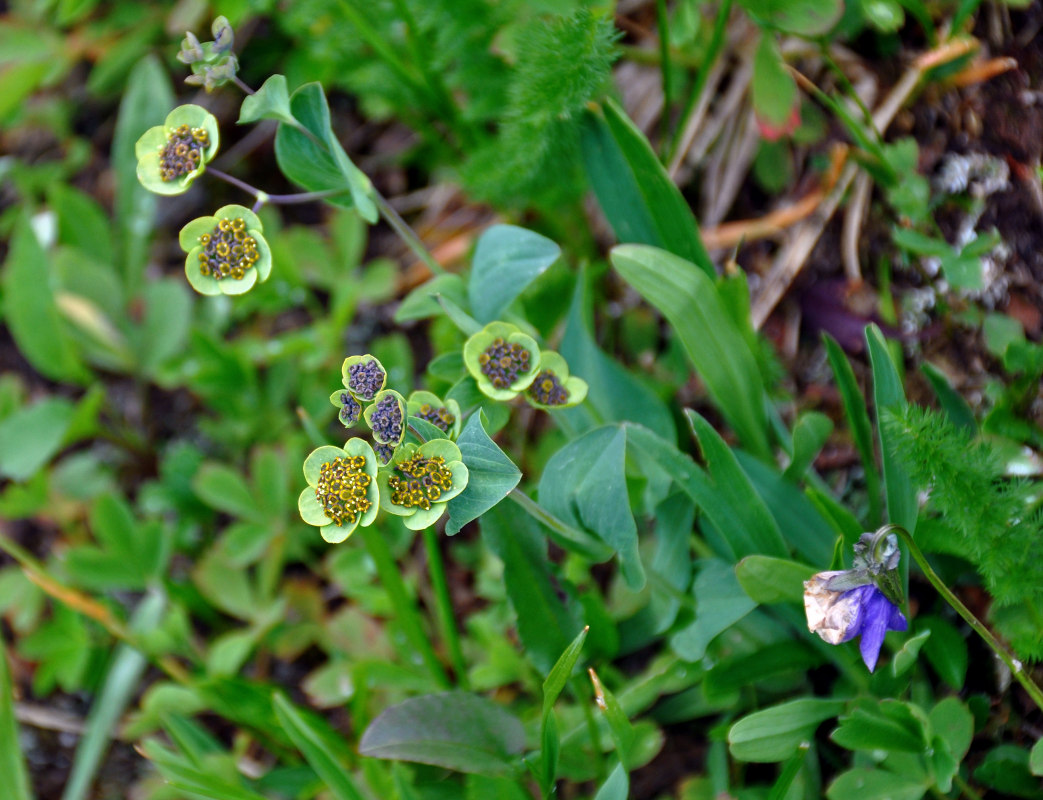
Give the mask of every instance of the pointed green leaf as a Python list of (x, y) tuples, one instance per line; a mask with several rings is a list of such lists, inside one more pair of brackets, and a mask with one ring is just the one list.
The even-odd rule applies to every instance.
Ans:
[(481, 234), (475, 248), (468, 288), (471, 309), (479, 322), (486, 323), (495, 320), (525, 288), (560, 257), (561, 249), (556, 243), (537, 233), (512, 225), (494, 225)]
[(454, 535), (467, 523), (479, 517), (497, 504), (513, 490), (520, 480), (521, 472), (485, 432), (480, 412), (471, 415), (457, 441), (463, 460), (469, 471), (468, 486), (462, 493), (448, 502), (449, 519), (446, 525), (446, 535)]
[(273, 699), (275, 712), (283, 729), (314, 770), (327, 789), (339, 800), (364, 800), (365, 797), (355, 785), (354, 781), (342, 762), (332, 750), (327, 732), (316, 727), (313, 721), (303, 714), (281, 694), (276, 694)]

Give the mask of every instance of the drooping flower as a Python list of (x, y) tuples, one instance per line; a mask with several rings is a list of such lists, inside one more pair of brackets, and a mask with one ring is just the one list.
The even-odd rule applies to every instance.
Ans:
[(829, 644), (840, 644), (861, 635), (860, 651), (867, 668), (874, 671), (887, 630), (906, 631), (909, 624), (899, 608), (900, 594), (896, 572), (900, 555), (895, 534), (888, 534), (886, 527), (875, 533), (865, 533), (856, 544), (853, 569), (817, 573), (804, 583), (804, 601), (808, 627)]
[(387, 374), (380, 361), (370, 354), (350, 356), (342, 362), (342, 383), (358, 401), (365, 402), (373, 401), (386, 384)]
[(272, 270), (271, 252), (263, 235), (263, 226), (256, 214), (241, 205), (226, 205), (212, 215), (195, 219), (183, 227), (179, 235), (180, 245), (187, 254), (185, 265), (186, 277), (195, 290), (204, 295), (237, 295), (245, 293), (257, 283), (267, 280)]
[(447, 502), (466, 489), (469, 474), (458, 447), (447, 439), (433, 439), (419, 446), (407, 443), (397, 450), (388, 467), (380, 470), (378, 477), (381, 495), (381, 507), (390, 513), (404, 517), (404, 525), (413, 530), (421, 530), (434, 524), (445, 510)]
[(524, 395), (526, 400), (535, 407), (547, 410), (568, 408), (581, 404), (586, 397), (588, 389), (586, 382), (576, 376), (570, 376), (567, 363), (561, 355), (552, 351), (541, 351), (539, 371), (531, 384), (526, 390)]
[(409, 416), (418, 417), (436, 426), (454, 440), (458, 435), (461, 425), (461, 411), (457, 400), (450, 399), (444, 402), (433, 393), (426, 391), (414, 391), (409, 397), (407, 403), (407, 412)]
[(384, 390), (377, 393), (372, 404), (366, 408), (363, 415), (366, 422), (372, 431), (374, 439), (380, 444), (398, 446), (404, 439), (406, 428), (406, 403), (402, 395), (393, 390)]
[(481, 392), (492, 399), (503, 401), (510, 400), (529, 387), (535, 378), (540, 366), (540, 351), (536, 341), (513, 325), (501, 322), (492, 322), (469, 338), (463, 348), (465, 366), (476, 382)]
[(215, 117), (198, 105), (187, 104), (175, 108), (161, 125), (148, 129), (135, 143), (135, 155), (138, 160), (137, 176), (142, 185), (152, 192), (163, 195), (176, 195), (185, 192), (196, 178), (205, 171), (205, 165), (216, 155), (219, 141), (218, 123)]
[(347, 428), (353, 427), (361, 418), (363, 409), (362, 405), (345, 389), (341, 389), (334, 392), (330, 395), (330, 401), (332, 405), (339, 408), (338, 418), (343, 425)]
[(304, 473), (308, 486), (299, 497), (298, 506), (301, 517), (306, 523), (319, 527), (323, 539), (331, 543), (339, 543), (348, 538), (357, 527), (370, 525), (375, 518), (379, 507), (379, 495), (376, 458), (371, 446), (364, 439), (352, 438), (342, 448), (323, 446), (313, 451), (304, 462)]

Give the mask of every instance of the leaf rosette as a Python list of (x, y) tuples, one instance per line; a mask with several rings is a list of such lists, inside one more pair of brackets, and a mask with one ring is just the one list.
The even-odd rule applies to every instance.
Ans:
[(461, 426), (461, 410), (458, 402), (453, 399), (449, 399), (444, 402), (432, 392), (418, 390), (410, 394), (407, 403), (407, 411), (409, 416), (419, 418), (431, 423), (440, 429), (450, 438), (454, 440), (458, 437)]
[(401, 394), (393, 390), (384, 390), (377, 393), (372, 404), (365, 409), (363, 416), (366, 423), (370, 428), (377, 443), (381, 445), (396, 447), (403, 441), (407, 427), (407, 403)]
[(377, 395), (386, 386), (387, 374), (378, 358), (368, 354), (350, 356), (342, 362), (342, 383), (356, 400), (360, 402), (370, 402), (375, 400)]
[(398, 449), (388, 466), (379, 470), (378, 479), (381, 507), (389, 513), (403, 517), (406, 527), (413, 530), (421, 530), (434, 524), (445, 511), (447, 502), (461, 493), (467, 486), (469, 473), (458, 446), (447, 439), (435, 439), (418, 446), (408, 443)]
[(299, 497), (298, 506), (301, 517), (306, 523), (319, 527), (323, 540), (332, 543), (344, 542), (359, 526), (365, 527), (372, 523), (380, 506), (376, 457), (370, 444), (361, 438), (352, 438), (341, 448), (327, 445), (317, 448), (305, 460), (303, 470), (308, 486)]
[(186, 278), (196, 291), (205, 295), (239, 295), (248, 291), (258, 282), (264, 282), (270, 276), (272, 268), (271, 252), (263, 234), (263, 226), (257, 215), (245, 207), (233, 204), (222, 207), (211, 216), (196, 218), (183, 227), (179, 234), (179, 244), (187, 254), (185, 265)]
[(534, 407), (546, 410), (562, 409), (577, 406), (585, 400), (588, 389), (587, 383), (578, 377), (570, 376), (567, 361), (559, 354), (552, 351), (541, 351), (539, 370), (524, 394), (526, 400)]
[(505, 401), (511, 400), (530, 385), (538, 372), (541, 357), (539, 346), (533, 338), (511, 324), (497, 321), (490, 323), (469, 338), (463, 348), (465, 366), (476, 382), (481, 392), (494, 400)]
[(205, 171), (205, 166), (217, 153), (219, 141), (219, 130), (216, 118), (199, 105), (187, 104), (176, 108), (168, 114), (163, 124), (149, 129), (136, 141), (137, 176), (141, 184), (148, 190), (161, 195), (175, 195), (184, 193), (195, 179)]

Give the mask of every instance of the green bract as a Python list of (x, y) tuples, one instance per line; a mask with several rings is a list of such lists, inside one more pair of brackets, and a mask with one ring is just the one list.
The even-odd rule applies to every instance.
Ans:
[(358, 526), (369, 526), (376, 516), (379, 504), (376, 457), (371, 446), (364, 439), (352, 438), (342, 447), (322, 446), (312, 452), (304, 462), (304, 474), (309, 486), (299, 496), (298, 506), (301, 517), (306, 523), (319, 527), (323, 539), (331, 543), (339, 543), (348, 538)]
[(177, 107), (167, 116), (163, 125), (152, 127), (139, 138), (135, 145), (135, 155), (138, 160), (137, 176), (142, 185), (152, 192), (163, 195), (177, 195), (186, 191), (194, 179), (205, 171), (205, 164), (212, 160), (218, 150), (219, 134), (216, 118), (200, 106), (190, 104)]
[(380, 444), (395, 447), (403, 441), (407, 425), (407, 408), (405, 400), (402, 395), (393, 390), (385, 390), (378, 393), (374, 398), (374, 402), (365, 409), (363, 416), (366, 423), (372, 430), (374, 439)]
[(450, 399), (444, 402), (433, 393), (426, 391), (414, 391), (408, 398), (407, 407), (408, 415), (418, 417), (427, 421), (439, 428), (454, 440), (458, 437), (461, 426), (461, 411), (457, 400)]
[(577, 377), (570, 377), (567, 363), (561, 355), (552, 351), (541, 351), (539, 369), (533, 381), (524, 393), (525, 399), (532, 405), (538, 408), (549, 410), (573, 407), (582, 403), (586, 396), (588, 389), (586, 382)]
[(469, 474), (458, 447), (448, 439), (435, 439), (418, 446), (408, 443), (397, 450), (389, 466), (380, 470), (378, 476), (381, 507), (390, 513), (404, 517), (404, 525), (413, 530), (421, 530), (434, 524), (444, 512), (447, 502), (462, 492), (467, 485)]
[(342, 364), (342, 383), (359, 402), (369, 402), (373, 401), (386, 384), (387, 373), (378, 358), (368, 354), (347, 357)]
[(260, 219), (250, 210), (240, 205), (226, 205), (210, 216), (194, 219), (182, 228), (179, 235), (180, 246), (188, 253), (185, 263), (186, 277), (194, 289), (204, 295), (236, 295), (245, 293), (259, 281), (263, 282), (269, 277), (272, 267), (271, 252), (262, 234), (263, 229)]
[(468, 371), (475, 379), (481, 392), (493, 399), (503, 401), (512, 399), (531, 384), (538, 370), (540, 362), (540, 350), (535, 340), (511, 324), (496, 321), (489, 324), (468, 339), (463, 348), (464, 361)]

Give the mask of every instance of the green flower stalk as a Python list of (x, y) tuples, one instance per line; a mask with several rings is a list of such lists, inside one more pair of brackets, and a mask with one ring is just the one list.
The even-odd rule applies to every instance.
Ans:
[(426, 391), (414, 391), (409, 397), (407, 403), (407, 412), (409, 416), (417, 417), (434, 425), (443, 431), (450, 438), (455, 440), (459, 434), (461, 426), (461, 411), (457, 400), (450, 399), (444, 402), (433, 393)]
[(539, 370), (541, 356), (539, 348), (535, 340), (511, 324), (493, 321), (468, 339), (463, 348), (465, 366), (476, 382), (481, 392), (494, 400), (509, 401), (530, 386)]
[(186, 277), (194, 289), (204, 295), (237, 295), (245, 293), (257, 283), (265, 281), (271, 273), (272, 261), (270, 250), (262, 234), (263, 227), (259, 218), (250, 210), (240, 205), (229, 205), (221, 208), (212, 216), (197, 218), (188, 223), (179, 234), (180, 246), (188, 253), (185, 264)]
[(341, 389), (332, 393), (329, 398), (332, 405), (339, 409), (338, 418), (345, 428), (352, 428), (362, 417), (363, 406), (345, 389)]
[(308, 486), (299, 497), (298, 506), (301, 517), (306, 523), (319, 527), (323, 540), (332, 543), (344, 542), (359, 526), (369, 526), (375, 518), (379, 507), (379, 496), (376, 458), (371, 446), (364, 439), (352, 438), (342, 448), (323, 446), (313, 451), (304, 462), (304, 473)]
[(163, 195), (175, 195), (184, 193), (195, 179), (205, 171), (205, 165), (216, 155), (219, 141), (219, 132), (216, 118), (200, 106), (190, 104), (180, 106), (171, 111), (162, 125), (150, 128), (135, 143), (135, 155), (138, 160), (137, 176), (142, 185), (152, 192)]
[(343, 384), (357, 401), (364, 402), (371, 402), (386, 385), (387, 374), (379, 359), (369, 354), (351, 356), (345, 359), (342, 365), (342, 380)]
[(458, 447), (447, 439), (435, 439), (418, 446), (408, 443), (398, 449), (388, 467), (380, 470), (378, 474), (381, 507), (389, 513), (403, 517), (406, 527), (413, 530), (421, 530), (434, 524), (445, 510), (447, 502), (462, 492), (466, 487), (469, 475)]
[(407, 426), (406, 420), (407, 406), (404, 397), (394, 390), (385, 390), (377, 393), (372, 404), (366, 408), (363, 415), (366, 423), (373, 432), (373, 436), (378, 444), (396, 447), (403, 441)]
[(570, 376), (567, 363), (561, 355), (552, 351), (542, 351), (540, 357), (539, 371), (525, 392), (525, 399), (534, 407), (546, 410), (569, 408), (580, 404), (585, 400), (588, 389), (587, 383), (578, 377)]

